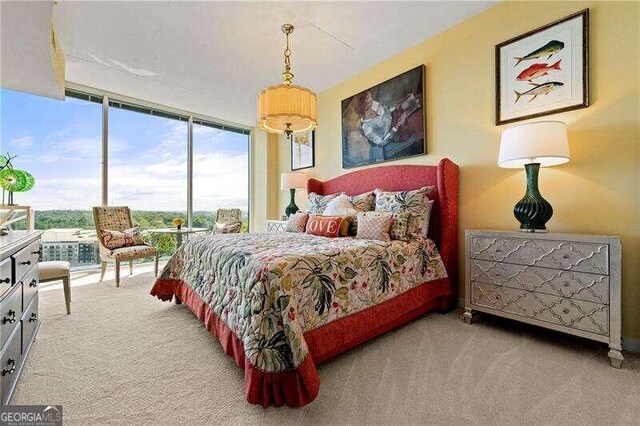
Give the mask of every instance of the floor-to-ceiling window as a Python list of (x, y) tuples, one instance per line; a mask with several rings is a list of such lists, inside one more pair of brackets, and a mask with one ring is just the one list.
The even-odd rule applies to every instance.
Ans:
[(193, 208), (194, 212), (193, 221), (194, 226), (211, 228), (213, 224), (213, 212), (220, 208), (238, 208), (242, 211), (243, 233), (248, 231), (248, 200), (249, 196), (248, 179), (249, 173), (248, 164), (249, 135), (245, 132), (225, 129), (212, 123), (201, 123), (193, 123)]
[[(43, 255), (50, 260), (67, 260), (75, 267), (94, 266), (98, 261), (98, 247), (95, 238), (91, 207), (101, 204), (102, 120), (102, 104), (73, 98), (62, 101), (6, 90), (0, 90), (1, 119), (0, 144), (0, 155), (16, 157), (11, 160), (14, 168), (27, 171), (35, 177), (35, 185), (27, 192), (17, 192), (13, 194), (15, 204), (35, 207), (35, 227), (46, 231), (43, 235)], [(25, 222), (18, 222), (13, 227), (24, 228)]]
[[(29, 192), (14, 194), (16, 204), (32, 206), (36, 211), (35, 228), (46, 230), (43, 257), (47, 260), (69, 260), (74, 268), (95, 266), (99, 261), (91, 208), (105, 202), (109, 205), (128, 205), (132, 210), (134, 219), (144, 230), (171, 227), (174, 217), (193, 218), (193, 226), (212, 228), (215, 211), (219, 208), (240, 208), (243, 213), (244, 231), (248, 226), (248, 172), (249, 132), (243, 129), (225, 126), (186, 114), (148, 106), (91, 91), (68, 90), (66, 101), (60, 101), (1, 89), (0, 94), (1, 125), (0, 154), (18, 155), (13, 161), (14, 166), (30, 172), (36, 179), (36, 186)], [(170, 254), (176, 246), (172, 235), (155, 235), (149, 232), (147, 241), (158, 246), (164, 255)], [(189, 158), (193, 159), (190, 179)]]

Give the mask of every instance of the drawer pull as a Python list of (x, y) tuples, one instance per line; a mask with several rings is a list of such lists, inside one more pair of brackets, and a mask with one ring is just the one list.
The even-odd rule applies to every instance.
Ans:
[(32, 313), (28, 321), (31, 322), (36, 322), (37, 320), (37, 313), (33, 312), (35, 313)]
[(12, 281), (11, 280), (10, 278), (7, 278), (0, 280), (0, 283), (4, 283), (8, 284)]
[(38, 251), (33, 251), (32, 254), (34, 255), (38, 255), (42, 254), (42, 251), (40, 250), (36, 250)]
[(37, 287), (38, 282), (35, 278), (29, 283), (29, 287)]
[(3, 317), (2, 322), (3, 324), (7, 324), (7, 323), (11, 324), (16, 322), (16, 312), (13, 310), (9, 310), (7, 316)]
[(25, 261), (19, 263), (22, 265), (31, 265), (31, 261), (29, 260)]
[(15, 369), (15, 360), (11, 358), (10, 357), (7, 361), (7, 365), (10, 367), (4, 367), (1, 373), (3, 377), (4, 376), (8, 374), (10, 375), (14, 373)]
[(564, 314), (569, 314), (569, 312), (570, 312), (568, 308), (564, 308), (563, 311)]

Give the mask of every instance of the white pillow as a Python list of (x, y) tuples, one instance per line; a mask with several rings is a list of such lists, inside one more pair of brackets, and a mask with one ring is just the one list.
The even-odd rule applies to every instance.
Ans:
[(355, 216), (358, 212), (349, 198), (346, 194), (342, 194), (328, 202), (322, 214), (328, 216)]

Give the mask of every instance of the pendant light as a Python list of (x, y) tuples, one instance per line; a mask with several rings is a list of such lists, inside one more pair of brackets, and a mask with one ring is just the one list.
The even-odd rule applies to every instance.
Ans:
[(291, 64), (290, 60), (291, 52), (289, 38), (295, 27), (290, 24), (284, 24), (281, 28), (286, 37), (286, 47), (284, 51), (284, 70), (282, 76), (285, 83), (265, 88), (258, 94), (257, 105), (257, 114), (259, 126), (271, 132), (284, 133), (289, 137), (292, 133), (313, 130), (317, 125), (317, 98), (315, 93), (309, 89), (292, 84), (293, 75), (291, 71)]

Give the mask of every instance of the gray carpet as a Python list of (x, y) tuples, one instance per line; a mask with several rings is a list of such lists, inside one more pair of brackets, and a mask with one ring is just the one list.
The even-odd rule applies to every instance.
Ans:
[(605, 346), (485, 316), (472, 326), (464, 325), (457, 313), (428, 315), (319, 366), (321, 385), (319, 397), (303, 409), (257, 407), (246, 403), (243, 393), (243, 372), (223, 353), (219, 345), (185, 307), (161, 302), (148, 295), (153, 277), (148, 273), (123, 279), (121, 288), (114, 288), (113, 281), (73, 288), (72, 315), (65, 316), (62, 290), (41, 291), (41, 316), (43, 323), (15, 393), (11, 404), (62, 404), (67, 424), (197, 424), (228, 423), (418, 424), (486, 424), (523, 422), (541, 424), (633, 424), (640, 420), (640, 357), (627, 354), (623, 370), (610, 369)]

